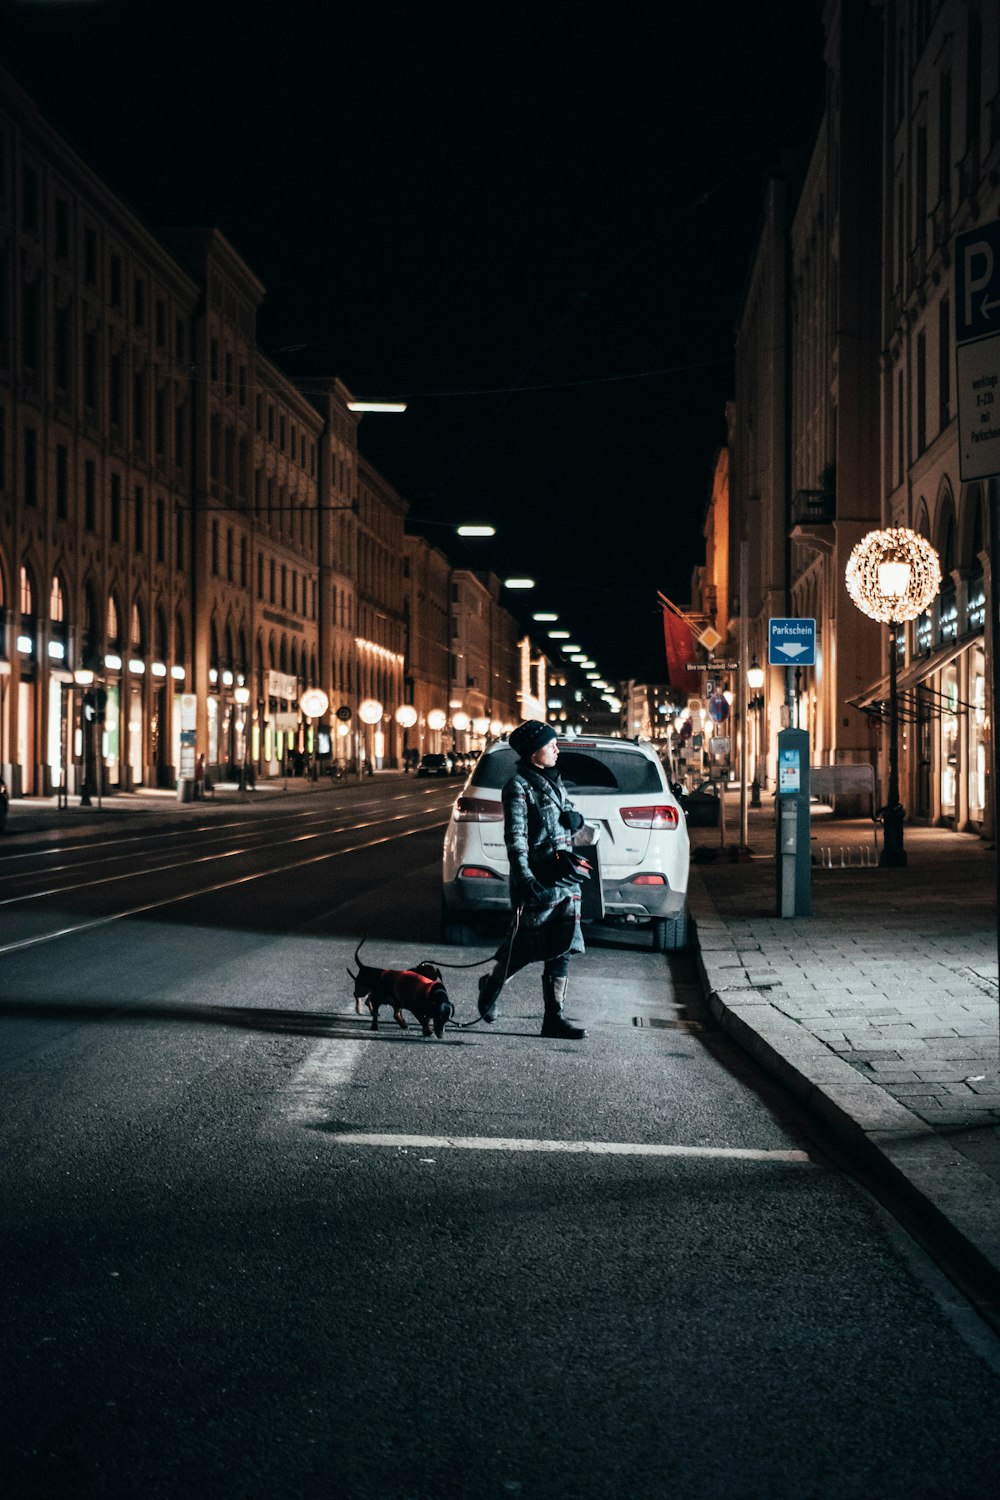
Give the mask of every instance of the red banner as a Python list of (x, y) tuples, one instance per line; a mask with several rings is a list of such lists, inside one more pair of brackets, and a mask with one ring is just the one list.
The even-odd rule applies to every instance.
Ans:
[(663, 608), (663, 617), (665, 644), (669, 683), (674, 690), (692, 696), (699, 696), (702, 686), (700, 674), (687, 670), (687, 663), (694, 659), (695, 645), (691, 626), (679, 615), (667, 608)]

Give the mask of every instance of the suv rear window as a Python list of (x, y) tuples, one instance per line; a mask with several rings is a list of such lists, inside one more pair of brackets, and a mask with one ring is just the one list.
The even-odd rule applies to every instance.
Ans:
[[(569, 792), (590, 795), (625, 795), (659, 793), (665, 788), (659, 765), (643, 754), (623, 748), (567, 749), (561, 750), (556, 768)], [(472, 785), (495, 790), (503, 787), (516, 770), (517, 756), (513, 750), (507, 748), (481, 757), (472, 776)]]

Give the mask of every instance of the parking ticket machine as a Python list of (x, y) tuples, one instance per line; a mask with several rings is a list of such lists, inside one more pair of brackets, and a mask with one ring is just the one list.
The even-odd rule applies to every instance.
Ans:
[(778, 774), (776, 798), (776, 820), (777, 912), (780, 917), (806, 916), (811, 912), (810, 796), (809, 791), (809, 737), (807, 731), (789, 728), (778, 733)]

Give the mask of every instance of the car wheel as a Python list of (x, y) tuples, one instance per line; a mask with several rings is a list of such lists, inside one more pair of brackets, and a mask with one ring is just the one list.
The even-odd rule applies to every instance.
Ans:
[(676, 951), (685, 948), (687, 940), (687, 912), (686, 908), (673, 917), (653, 919), (652, 926), (654, 951), (659, 952)]

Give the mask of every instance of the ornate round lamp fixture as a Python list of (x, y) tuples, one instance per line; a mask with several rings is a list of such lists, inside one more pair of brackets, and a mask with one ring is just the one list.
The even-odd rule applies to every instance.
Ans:
[(908, 528), (889, 528), (868, 533), (853, 549), (846, 567), (845, 580), (849, 595), (856, 606), (870, 618), (882, 623), (897, 624), (914, 619), (926, 610), (938, 593), (942, 576), (937, 552), (926, 539)]
[(383, 705), (378, 700), (366, 699), (359, 705), (358, 715), (362, 722), (368, 725), (376, 724), (381, 720), (383, 713)]
[(868, 533), (853, 549), (845, 571), (845, 583), (852, 601), (867, 617), (890, 626), (889, 663), (889, 727), (888, 784), (886, 805), (881, 809), (884, 833), (880, 864), (887, 866), (906, 866), (903, 830), (905, 811), (900, 802), (898, 764), (899, 720), (897, 680), (897, 626), (924, 613), (939, 591), (942, 577), (938, 554), (928, 541), (909, 528), (889, 528)]

